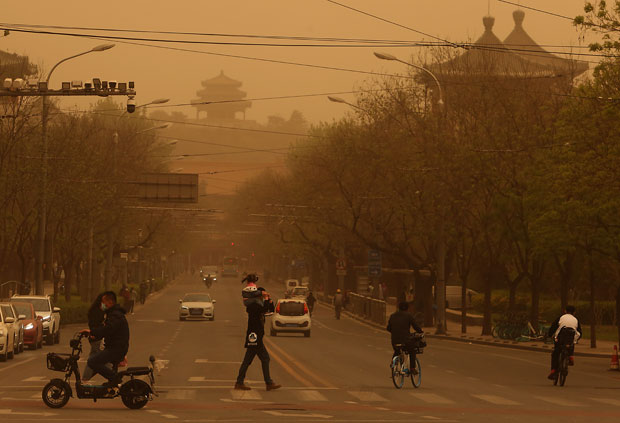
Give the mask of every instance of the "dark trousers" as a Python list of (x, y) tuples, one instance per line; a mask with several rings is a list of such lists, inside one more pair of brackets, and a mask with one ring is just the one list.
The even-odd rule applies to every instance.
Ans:
[(93, 370), (94, 374), (99, 374), (101, 375), (110, 381), (114, 381), (116, 377), (117, 373), (113, 368), (106, 366), (107, 362), (116, 365), (124, 359), (125, 353), (119, 350), (105, 349), (104, 350), (92, 355), (88, 357), (87, 365)]
[(248, 347), (243, 361), (241, 365), (237, 379), (237, 384), (242, 384), (246, 376), (247, 369), (248, 369), (254, 358), (257, 354), (262, 364), (262, 369), (264, 380), (266, 384), (272, 384), (273, 382), (270, 377), (269, 366), (270, 358), (267, 350), (264, 345), (256, 347)]
[[(406, 343), (402, 343), (405, 344), (404, 350), (408, 353), (410, 362), (409, 364), (409, 368), (411, 369), (416, 357), (415, 349), (414, 348), (409, 346), (408, 347)], [(392, 346), (394, 351), (393, 355), (392, 359), (393, 358), (399, 355), (401, 347), (396, 347), (394, 343)]]
[(342, 306), (340, 305), (335, 305), (335, 313), (336, 319), (340, 320), (341, 309), (342, 311)]
[[(562, 344), (555, 342), (551, 357), (551, 369), (553, 370), (557, 370), (559, 366), (559, 358), (561, 349), (560, 345)], [(571, 344), (571, 346), (569, 349), (569, 356), (573, 356), (574, 354), (574, 344)]]

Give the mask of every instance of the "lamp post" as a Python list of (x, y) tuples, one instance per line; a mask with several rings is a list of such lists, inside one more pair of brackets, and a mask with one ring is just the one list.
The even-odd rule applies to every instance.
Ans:
[[(117, 224), (111, 224), (108, 229), (107, 234), (106, 266), (104, 273), (104, 286), (108, 291), (111, 287), (113, 264), (113, 256), (114, 230)], [(113, 135), (113, 149), (112, 166), (111, 175), (114, 180), (116, 173), (116, 153), (119, 135), (116, 129)], [(136, 134), (141, 134), (148, 131), (167, 128), (171, 125), (168, 123), (163, 123), (165, 124), (158, 125), (136, 132)], [(143, 105), (137, 106), (137, 108), (155, 104), (161, 104), (166, 103), (170, 100), (166, 98), (159, 98)], [(126, 114), (126, 110), (118, 117), (117, 121)], [(139, 284), (142, 281), (138, 281)]]
[[(445, 294), (445, 260), (446, 256), (445, 225), (444, 217), (440, 216), (437, 238), (437, 272), (436, 295), (436, 305), (437, 309), (436, 316), (436, 334), (446, 334), (446, 312), (445, 307), (446, 303)], [(401, 60), (394, 56), (386, 53), (374, 52), (375, 56), (382, 60), (396, 61), (406, 65), (420, 70), (430, 75), (438, 87), (439, 95), (438, 104), (441, 110), (440, 122), (443, 128), (443, 109), (445, 106), (445, 101), (443, 89), (436, 75), (427, 68)]]
[[(42, 135), (42, 174), (40, 198), (38, 216), (37, 249), (37, 253), (35, 256), (35, 293), (38, 295), (43, 295), (43, 286), (45, 255), (45, 245), (47, 218), (47, 188), (48, 166), (48, 151), (47, 132), (48, 110), (48, 102), (46, 96), (42, 96), (42, 111), (41, 115)], [(94, 47), (90, 50), (73, 55), (63, 59), (56, 63), (51, 69), (46, 78), (46, 84), (48, 87), (51, 76), (56, 68), (61, 64), (72, 59), (94, 52), (101, 52), (112, 48), (115, 44), (103, 44)]]

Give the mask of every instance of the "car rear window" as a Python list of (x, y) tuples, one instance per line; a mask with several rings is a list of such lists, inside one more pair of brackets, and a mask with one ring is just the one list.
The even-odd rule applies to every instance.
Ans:
[(15, 317), (12, 310), (10, 306), (6, 305), (1, 305), (3, 306), (0, 306), (5, 317), (11, 317), (15, 318)]
[(279, 314), (286, 316), (300, 316), (304, 315), (304, 304), (301, 302), (281, 302), (280, 305), (280, 310)]

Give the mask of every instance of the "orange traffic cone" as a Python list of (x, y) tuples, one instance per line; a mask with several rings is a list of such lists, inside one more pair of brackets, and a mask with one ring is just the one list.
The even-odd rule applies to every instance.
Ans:
[(614, 345), (614, 350), (611, 357), (610, 370), (619, 370), (619, 364), (618, 353), (618, 349), (616, 345)]

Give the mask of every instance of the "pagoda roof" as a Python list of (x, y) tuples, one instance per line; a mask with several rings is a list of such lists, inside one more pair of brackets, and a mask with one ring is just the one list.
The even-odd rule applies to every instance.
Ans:
[(510, 48), (521, 57), (527, 61), (547, 66), (561, 72), (564, 71), (570, 72), (571, 76), (575, 77), (588, 70), (589, 66), (586, 62), (562, 58), (548, 52), (535, 42), (525, 30), (523, 26), (523, 22), (525, 17), (525, 11), (518, 9), (513, 12), (513, 18), (516, 26), (504, 41), (504, 45)]
[(242, 84), (242, 82), (233, 79), (229, 77), (224, 74), (223, 70), (221, 70), (220, 74), (213, 78), (205, 80), (200, 83), (205, 87), (217, 86), (236, 87), (240, 87)]
[(483, 74), (497, 76), (519, 77), (524, 75), (555, 76), (552, 68), (548, 65), (527, 60), (506, 46), (492, 31), (496, 18), (487, 15), (483, 19), (485, 30), (481, 37), (472, 44), (467, 51), (456, 57), (443, 63), (435, 64), (428, 66), (432, 71), (438, 73), (438, 77), (444, 76), (464, 74), (473, 76)]

